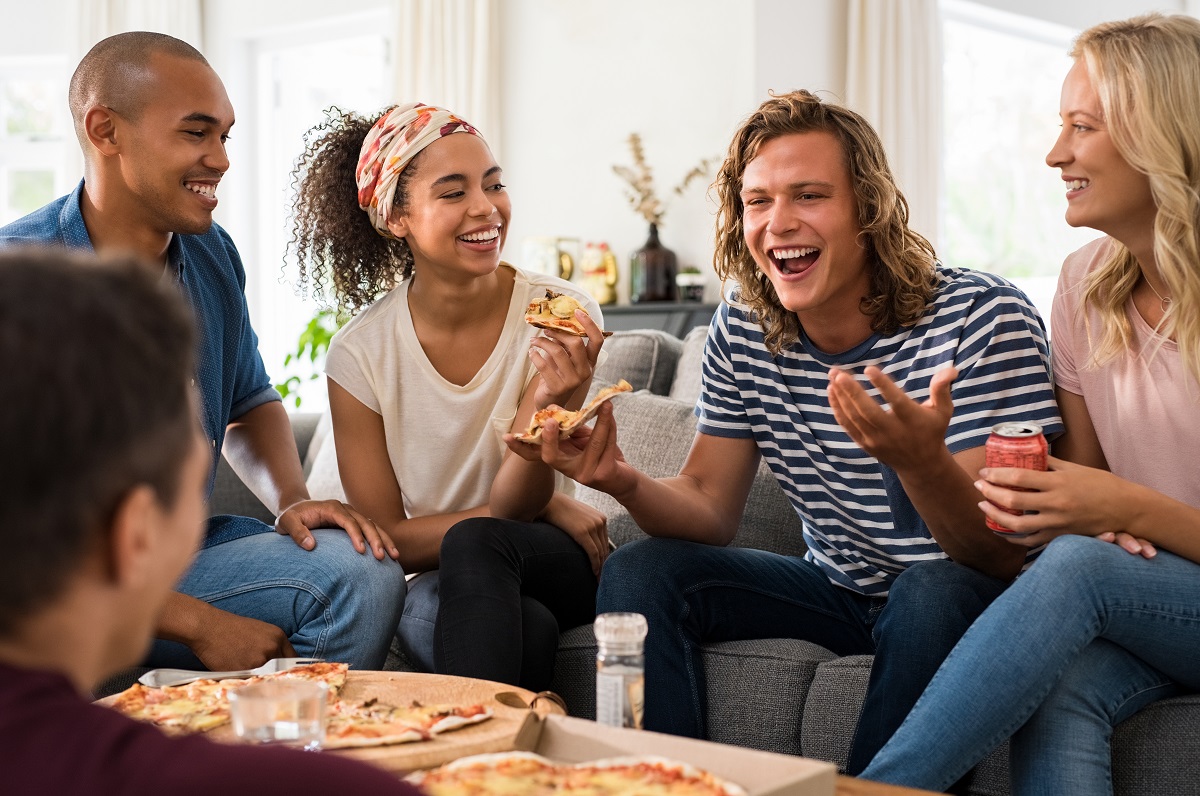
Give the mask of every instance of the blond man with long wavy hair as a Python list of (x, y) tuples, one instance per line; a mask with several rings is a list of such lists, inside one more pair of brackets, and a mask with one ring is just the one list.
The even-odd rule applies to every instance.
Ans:
[[(1200, 484), (1193, 459), (1200, 444), (1200, 61), (1200, 19), (1154, 14), (1093, 27), (1080, 35), (1071, 54), (1076, 61), (1064, 81), (1060, 113), (1064, 129), (1045, 160), (1065, 181), (1068, 224), (1096, 229), (1106, 236), (1067, 257), (1053, 307), (1055, 377), (1066, 431), (1054, 444), (1047, 473), (1001, 469), (982, 472), (981, 492), (990, 502), (1026, 512), (1014, 518), (985, 503), (984, 511), (1025, 536), (1011, 540), (1020, 549), (1049, 545), (1027, 573), (980, 617), (947, 660), (904, 725), (865, 772), (869, 778), (932, 789), (944, 787), (1010, 735), (1014, 794), (1104, 794), (1113, 792), (1112, 728), (1156, 700), (1200, 690)], [(1152, 768), (1125, 772), (1121, 779), (1149, 783), (1153, 793), (1195, 792), (1195, 773), (1159, 758)], [(1178, 706), (1179, 726), (1152, 727), (1139, 749), (1195, 729), (1196, 711)]]
[[(874, 670), (848, 764), (851, 772), (864, 765), (901, 722), (941, 661), (969, 624), (1019, 570), (1026, 554), (987, 531), (973, 483), (983, 462), (983, 444), (994, 423), (1019, 420), (1041, 422), (1050, 436), (1061, 428), (1050, 384), (1048, 350), (1041, 321), (1023, 293), (997, 277), (939, 265), (930, 244), (907, 226), (907, 209), (875, 132), (860, 116), (802, 91), (768, 99), (738, 129), (716, 183), (722, 201), (717, 234), (717, 268), (740, 285), (737, 297), (716, 313), (705, 346), (698, 432), (679, 477), (654, 480), (625, 462), (617, 447), (612, 409), (604, 410), (594, 430), (559, 444), (553, 432), (539, 450), (513, 444), (519, 454), (539, 457), (577, 480), (614, 496), (652, 538), (620, 547), (605, 565), (597, 598), (599, 611), (638, 611), (648, 617), (646, 727), (695, 737), (705, 735), (704, 676), (699, 647), (707, 641), (785, 637), (811, 641), (840, 654), (875, 654)], [(765, 459), (803, 523), (804, 558), (726, 547), (734, 539), (760, 459)]]

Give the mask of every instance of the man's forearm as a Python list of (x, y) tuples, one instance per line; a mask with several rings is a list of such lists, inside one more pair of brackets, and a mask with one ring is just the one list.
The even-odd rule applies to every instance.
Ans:
[(272, 401), (256, 407), (229, 424), (226, 434), (224, 453), (232, 468), (257, 497), (276, 515), (292, 504), (309, 498), (302, 467), (287, 413), (280, 402)]
[(982, 497), (974, 485), (974, 480), (948, 450), (935, 462), (928, 462), (918, 470), (897, 473), (909, 499), (926, 524), (933, 538), (952, 560), (999, 579), (1008, 580), (1018, 575), (1024, 559), (1025, 549), (1011, 544), (997, 536), (985, 525), (985, 518), (978, 505)]
[(213, 609), (210, 605), (196, 598), (177, 592), (172, 592), (165, 603), (159, 616), (155, 631), (155, 638), (178, 642), (191, 647), (200, 636), (204, 625), (204, 614)]
[(629, 466), (630, 477), (625, 485), (609, 493), (630, 512), (631, 517), (643, 531), (652, 536), (678, 539), (708, 544), (725, 545), (731, 541), (737, 530), (737, 518), (725, 517), (713, 507), (717, 504), (704, 494), (695, 480), (686, 476), (655, 479)]

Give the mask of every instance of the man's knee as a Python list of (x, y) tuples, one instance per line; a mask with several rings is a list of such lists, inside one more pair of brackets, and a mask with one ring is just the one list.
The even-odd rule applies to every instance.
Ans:
[(1002, 592), (1006, 586), (1005, 582), (949, 560), (943, 559), (919, 562), (906, 569), (896, 580), (889, 591), (885, 625), (900, 625), (900, 633), (907, 633), (913, 624), (934, 631), (939, 628), (960, 635)]
[(313, 532), (318, 541), (317, 549), (303, 555), (312, 556), (308, 573), (296, 575), (310, 580), (321, 591), (332, 597), (376, 605), (387, 604), (402, 605), (407, 589), (404, 570), (395, 560), (385, 557), (382, 561), (375, 558), (369, 547), (365, 553), (358, 553), (344, 530), (318, 530)]
[(687, 577), (682, 565), (687, 560), (690, 549), (698, 546), (692, 543), (669, 539), (648, 538), (625, 544), (612, 553), (604, 563), (597, 593), (597, 612), (636, 610), (663, 599), (675, 600), (676, 582)]

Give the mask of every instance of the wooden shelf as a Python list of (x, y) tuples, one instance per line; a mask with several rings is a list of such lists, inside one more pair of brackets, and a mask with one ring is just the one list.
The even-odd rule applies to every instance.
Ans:
[(696, 326), (707, 327), (718, 305), (714, 303), (690, 302), (648, 302), (639, 304), (619, 305), (606, 305), (601, 307), (605, 321), (605, 329), (613, 331), (625, 331), (637, 329), (660, 329), (681, 338)]

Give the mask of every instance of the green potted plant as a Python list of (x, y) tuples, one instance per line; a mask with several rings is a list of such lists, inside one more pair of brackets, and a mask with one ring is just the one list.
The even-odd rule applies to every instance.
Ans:
[(333, 336), (350, 318), (332, 309), (321, 309), (309, 320), (298, 337), (296, 349), (286, 355), (283, 364), (285, 373), (292, 372), (283, 381), (274, 385), (285, 401), (298, 408), (302, 405), (304, 386), (319, 378), (321, 374), (323, 362)]

